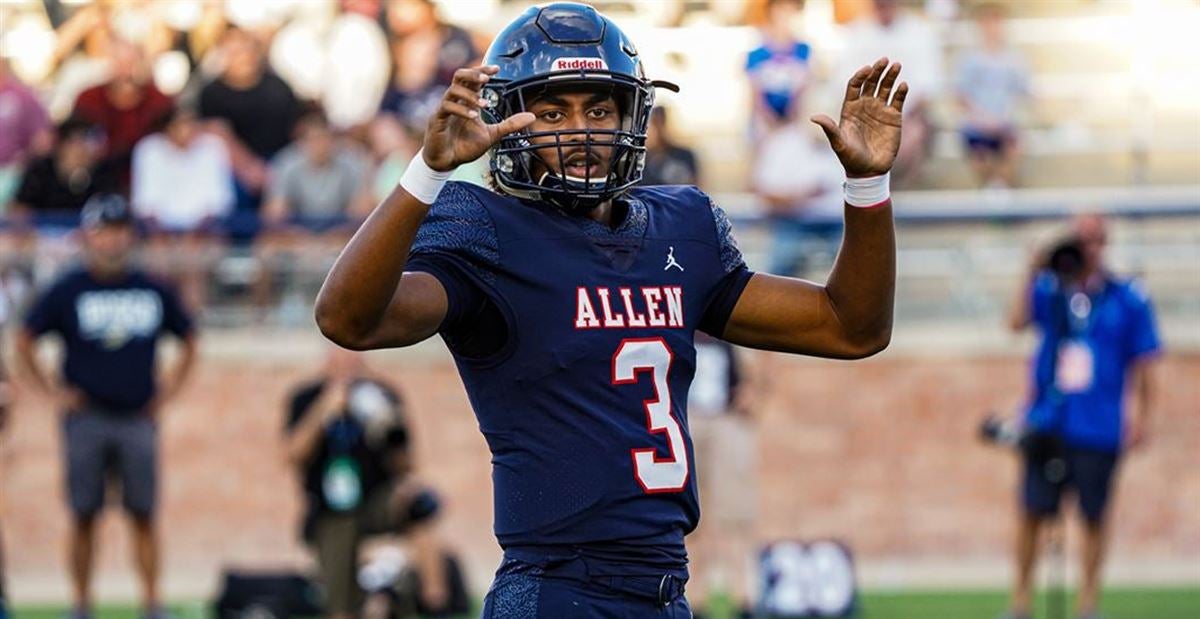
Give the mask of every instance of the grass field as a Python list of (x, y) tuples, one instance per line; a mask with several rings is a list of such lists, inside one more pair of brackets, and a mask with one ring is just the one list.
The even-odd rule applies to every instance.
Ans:
[[(970, 592), (928, 592), (866, 593), (861, 598), (857, 617), (864, 619), (994, 619), (1005, 607), (1006, 595), (1000, 591)], [(1200, 588), (1173, 588), (1169, 589), (1114, 589), (1105, 594), (1103, 605), (1105, 619), (1200, 619)], [(65, 615), (62, 607), (17, 607), (12, 615), (17, 619), (60, 619)], [(193, 603), (172, 607), (176, 619), (200, 619), (209, 616), (203, 604)], [(138, 619), (134, 608), (113, 606), (101, 609), (95, 619)], [(728, 616), (728, 605), (718, 602), (705, 619), (722, 619)], [(1047, 599), (1039, 599), (1037, 619), (1056, 619), (1046, 615)], [(1066, 616), (1073, 619), (1073, 613)]]

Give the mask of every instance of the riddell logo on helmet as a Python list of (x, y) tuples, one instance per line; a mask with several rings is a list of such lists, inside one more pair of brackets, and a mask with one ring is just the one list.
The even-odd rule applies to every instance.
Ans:
[(590, 58), (576, 57), (574, 58), (559, 58), (555, 60), (552, 66), (552, 71), (573, 70), (607, 70), (608, 68), (604, 60), (600, 58)]

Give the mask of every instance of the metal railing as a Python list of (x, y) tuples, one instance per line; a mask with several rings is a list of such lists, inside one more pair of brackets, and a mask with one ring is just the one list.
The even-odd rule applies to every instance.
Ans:
[[(1120, 188), (1097, 190), (1019, 190), (990, 196), (982, 192), (913, 192), (897, 194), (894, 198), (899, 236), (897, 317), (900, 322), (997, 321), (1027, 267), (1032, 246), (1050, 241), (1068, 213), (1080, 205), (1109, 214), (1113, 222), (1111, 261), (1118, 273), (1142, 276), (1153, 293), (1160, 313), (1200, 322), (1200, 187)], [(261, 325), (304, 328), (312, 326), (312, 303), (340, 245), (327, 239), (265, 251), (258, 245), (200, 244), (188, 249), (176, 243), (151, 243), (142, 248), (141, 265), (189, 288), (186, 298), (199, 299), (201, 320), (214, 328)], [(0, 254), (0, 290), (15, 309), (27, 302), (29, 291), (46, 282), (77, 256), (78, 248), (72, 234), (39, 235), (23, 246), (8, 245)], [(751, 195), (733, 194), (717, 196), (733, 217), (739, 243), (752, 269), (767, 269), (773, 249), (773, 228)], [(832, 264), (837, 240), (810, 240), (801, 245), (802, 276), (822, 281)]]

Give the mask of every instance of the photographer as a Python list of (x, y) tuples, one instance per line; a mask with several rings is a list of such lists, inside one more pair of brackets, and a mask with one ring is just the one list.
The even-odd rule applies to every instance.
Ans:
[(408, 543), (420, 586), (418, 607), (427, 614), (435, 614), (447, 604), (446, 576), (440, 541), (434, 533), (440, 506), (435, 492), (413, 481), (403, 403), (396, 391), (369, 372), (360, 353), (331, 347), (321, 376), (297, 387), (291, 396), (286, 431), (288, 458), (300, 474), (308, 504), (303, 535), (315, 553), (326, 592), (328, 617), (343, 618), (357, 616), (365, 595), (357, 581), (359, 549), (364, 537), (375, 535), (403, 535)]
[[(1085, 530), (1082, 551), (1082, 575), (1076, 608), (1080, 619), (1097, 617), (1100, 575), (1106, 545), (1108, 504), (1115, 471), (1123, 451), (1146, 443), (1149, 432), (1149, 417), (1156, 397), (1152, 361), (1160, 347), (1150, 300), (1139, 284), (1116, 277), (1105, 268), (1106, 223), (1098, 215), (1081, 215), (1071, 221), (1071, 234), (1037, 258), (1009, 313), (1010, 326), (1015, 332), (1034, 325), (1041, 338), (1033, 365), (1033, 388), (1025, 421), (1023, 500), (1016, 542), (1017, 572), (1009, 616), (1014, 619), (1031, 617), (1031, 584), (1040, 526), (1057, 514), (1061, 493), (1068, 488), (1077, 496)], [(1127, 415), (1124, 403), (1127, 384), (1133, 398)]]

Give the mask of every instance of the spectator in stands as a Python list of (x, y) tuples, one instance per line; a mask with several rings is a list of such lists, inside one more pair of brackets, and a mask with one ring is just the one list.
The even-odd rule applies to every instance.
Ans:
[(1005, 42), (1004, 8), (997, 4), (985, 4), (977, 8), (977, 21), (981, 45), (968, 51), (961, 57), (956, 73), (957, 97), (964, 115), (962, 130), (971, 163), (981, 187), (1011, 187), (1015, 184), (1020, 152), (1016, 126), (1016, 114), (1020, 105), (1029, 95), (1029, 75), (1024, 58)]
[(367, 138), (374, 165), (371, 177), (371, 196), (374, 203), (380, 202), (393, 191), (420, 145), (419, 136), (401, 123), (397, 117), (389, 114), (380, 114), (369, 124)]
[(402, 534), (411, 546), (421, 585), (421, 606), (426, 612), (442, 609), (448, 602), (442, 544), (436, 532), (440, 504), (435, 492), (414, 480), (409, 431), (402, 399), (396, 390), (366, 366), (363, 354), (331, 347), (320, 375), (298, 386), (290, 397), (285, 435), (287, 456), (301, 479), (307, 503), (302, 536), (315, 552), (326, 593), (328, 613), (334, 619), (347, 619), (356, 615), (364, 597), (355, 577), (359, 551), (365, 536)]
[[(397, 186), (404, 172), (423, 141), (423, 131), (402, 124), (396, 116), (384, 113), (377, 116), (368, 126), (367, 139), (374, 165), (369, 182), (371, 203), (378, 203), (388, 196)], [(488, 173), (488, 161), (486, 156), (475, 161), (458, 167), (451, 176), (452, 180), (463, 181), (485, 186), (485, 178)]]
[[(59, 122), (69, 117), (79, 94), (90, 88), (104, 83), (110, 76), (111, 64), (111, 48), (114, 36), (109, 19), (104, 6), (97, 3), (78, 7), (67, 19), (55, 23), (55, 45), (51, 61), (54, 79), (48, 105), (52, 120)], [(51, 21), (56, 22), (52, 13)]]
[[(70, 119), (60, 124), (56, 132), (56, 143), (51, 155), (32, 161), (24, 172), (13, 203), (8, 210), (9, 215), (19, 221), (27, 221), (36, 217), (43, 219), (58, 219), (61, 224), (73, 226), (82, 206), (96, 192), (115, 190), (116, 181), (111, 169), (100, 157), (100, 139), (96, 136), (90, 123), (77, 119)], [(40, 223), (56, 223), (44, 221)]]
[(195, 111), (185, 107), (176, 107), (163, 118), (159, 131), (148, 136), (138, 143), (133, 152), (133, 207), (137, 215), (145, 220), (153, 231), (173, 235), (186, 235), (210, 229), (230, 211), (233, 202), (232, 177), (228, 155), (223, 142), (218, 138), (202, 131)]
[(154, 257), (151, 262), (174, 276), (188, 307), (195, 309), (203, 307), (206, 296), (206, 274), (213, 261), (221, 224), (231, 211), (234, 201), (232, 172), (224, 142), (215, 136), (201, 131), (195, 111), (178, 106), (164, 119), (161, 130), (146, 137), (135, 147), (133, 155), (132, 200), (134, 211), (145, 223), (150, 235), (149, 249)]
[(873, 0), (874, 10), (870, 16), (863, 17), (848, 25), (844, 32), (845, 47), (840, 55), (840, 68), (836, 74), (849, 74), (883, 56), (902, 64), (910, 90), (904, 105), (904, 130), (899, 152), (891, 173), (893, 185), (911, 185), (918, 180), (933, 139), (932, 106), (943, 90), (943, 48), (940, 32), (921, 16), (899, 9), (898, 0)]
[(382, 100), (381, 110), (397, 115), (407, 125), (423, 127), (431, 114), (437, 107), (445, 88), (450, 84), (454, 71), (475, 62), (480, 54), (469, 33), (440, 19), (437, 13), (437, 7), (432, 0), (393, 0), (387, 4), (387, 23), (392, 38), (393, 73), (391, 82)]
[[(1076, 607), (1080, 619), (1097, 619), (1101, 571), (1107, 544), (1109, 504), (1118, 463), (1125, 450), (1145, 445), (1150, 435), (1150, 419), (1157, 399), (1156, 358), (1160, 350), (1153, 309), (1148, 295), (1139, 283), (1117, 277), (1109, 271), (1104, 259), (1108, 228), (1101, 216), (1084, 214), (1073, 219), (1070, 236), (1036, 258), (1008, 313), (1011, 328), (1016, 332), (1033, 325), (1041, 339), (1034, 361), (1032, 393), (1025, 421), (1026, 428), (1048, 439), (1037, 442), (1050, 445), (1038, 451), (1026, 450), (1021, 511), (1016, 541), (1016, 575), (1009, 616), (1015, 619), (1031, 618), (1031, 591), (1039, 531), (1044, 523), (1057, 515), (1062, 492), (1068, 488), (1077, 496), (1084, 529), (1081, 578)], [(1125, 390), (1133, 391), (1127, 410)]]
[(52, 138), (46, 110), (38, 100), (34, 92), (13, 74), (7, 57), (0, 55), (0, 207), (8, 204), (16, 189), (25, 165), (33, 156), (45, 154), (49, 149)]
[(391, 60), (388, 39), (378, 20), (350, 12), (350, 10), (336, 18), (328, 30), (327, 46), (328, 62), (339, 70), (326, 72), (321, 103), (332, 125), (341, 128), (355, 127), (369, 122), (378, 110), (378, 105), (389, 85)]
[[(178, 394), (192, 368), (196, 348), (191, 319), (170, 289), (156, 282), (130, 263), (136, 237), (132, 213), (124, 199), (117, 194), (100, 194), (89, 200), (82, 213), (83, 265), (62, 275), (36, 299), (17, 338), (18, 359), (35, 386), (63, 409), (66, 484), (72, 518), (69, 569), (74, 607), (71, 617), (83, 619), (93, 617), (91, 579), (95, 550), (96, 520), (104, 506), (109, 479), (119, 479), (123, 504), (130, 517), (137, 573), (142, 589), (143, 618), (165, 617), (158, 592), (159, 548), (155, 527), (158, 469), (157, 426), (165, 406)], [(36, 340), (47, 334), (58, 334), (64, 343), (60, 377), (47, 369), (35, 353)], [(159, 338), (170, 333), (181, 341), (181, 351), (175, 364), (158, 381), (155, 359)]]
[(788, 276), (803, 275), (811, 257), (821, 252), (836, 253), (842, 225), (842, 184), (844, 173), (836, 158), (818, 132), (805, 124), (789, 123), (764, 137), (758, 149), (757, 164), (752, 168), (750, 186), (767, 211), (770, 222), (772, 239), (768, 262), (768, 272)]
[(353, 220), (365, 217), (372, 205), (367, 179), (369, 163), (365, 155), (349, 145), (341, 143), (322, 112), (310, 112), (298, 122), (296, 142), (280, 153), (271, 167), (271, 181), (263, 211), (264, 221), (270, 229), (292, 224), (299, 224), (313, 231), (322, 231), (342, 227)]
[(698, 529), (688, 540), (688, 551), (697, 567), (688, 583), (689, 597), (698, 606), (712, 602), (712, 594), (718, 591), (731, 595), (738, 617), (752, 617), (751, 599), (748, 593), (748, 565), (755, 550), (757, 489), (757, 438), (748, 403), (748, 390), (742, 378), (739, 356), (732, 345), (702, 333), (696, 333), (696, 371), (688, 396), (689, 429), (692, 437), (701, 495), (706, 503), (704, 517)]
[(759, 25), (762, 43), (747, 55), (746, 68), (751, 86), (752, 139), (760, 139), (775, 129), (796, 119), (803, 108), (803, 95), (812, 80), (811, 49), (807, 43), (799, 40), (793, 30), (795, 16), (800, 13), (804, 2), (800, 0), (768, 0), (762, 17), (765, 21)]
[(238, 206), (244, 210), (256, 211), (267, 180), (268, 162), (290, 142), (294, 126), (300, 112), (299, 104), (290, 87), (267, 68), (261, 41), (251, 33), (231, 26), (223, 34), (220, 49), (223, 69), (219, 77), (205, 86), (199, 96), (200, 117), (215, 121), (210, 127), (226, 141), (238, 185)]
[(664, 107), (657, 107), (652, 110), (646, 140), (646, 161), (641, 183), (647, 185), (700, 185), (700, 179), (698, 162), (695, 153), (689, 148), (676, 144), (670, 132), (667, 111)]
[(256, 254), (263, 265), (254, 289), (255, 302), (261, 310), (269, 306), (280, 272), (290, 273), (298, 267), (296, 256), (320, 243), (339, 249), (353, 232), (358, 222), (365, 218), (373, 205), (369, 180), (370, 160), (352, 144), (341, 142), (320, 111), (305, 114), (297, 125), (297, 141), (278, 154), (271, 167), (270, 182), (262, 210), (262, 231), (255, 243)]
[(131, 153), (137, 142), (153, 131), (173, 106), (172, 100), (158, 91), (150, 79), (150, 73), (139, 48), (125, 41), (115, 40), (110, 44), (110, 79), (104, 84), (87, 89), (81, 93), (75, 103), (73, 115), (90, 122), (105, 134), (105, 149), (104, 156), (117, 176), (119, 191), (127, 195), (130, 183)]

